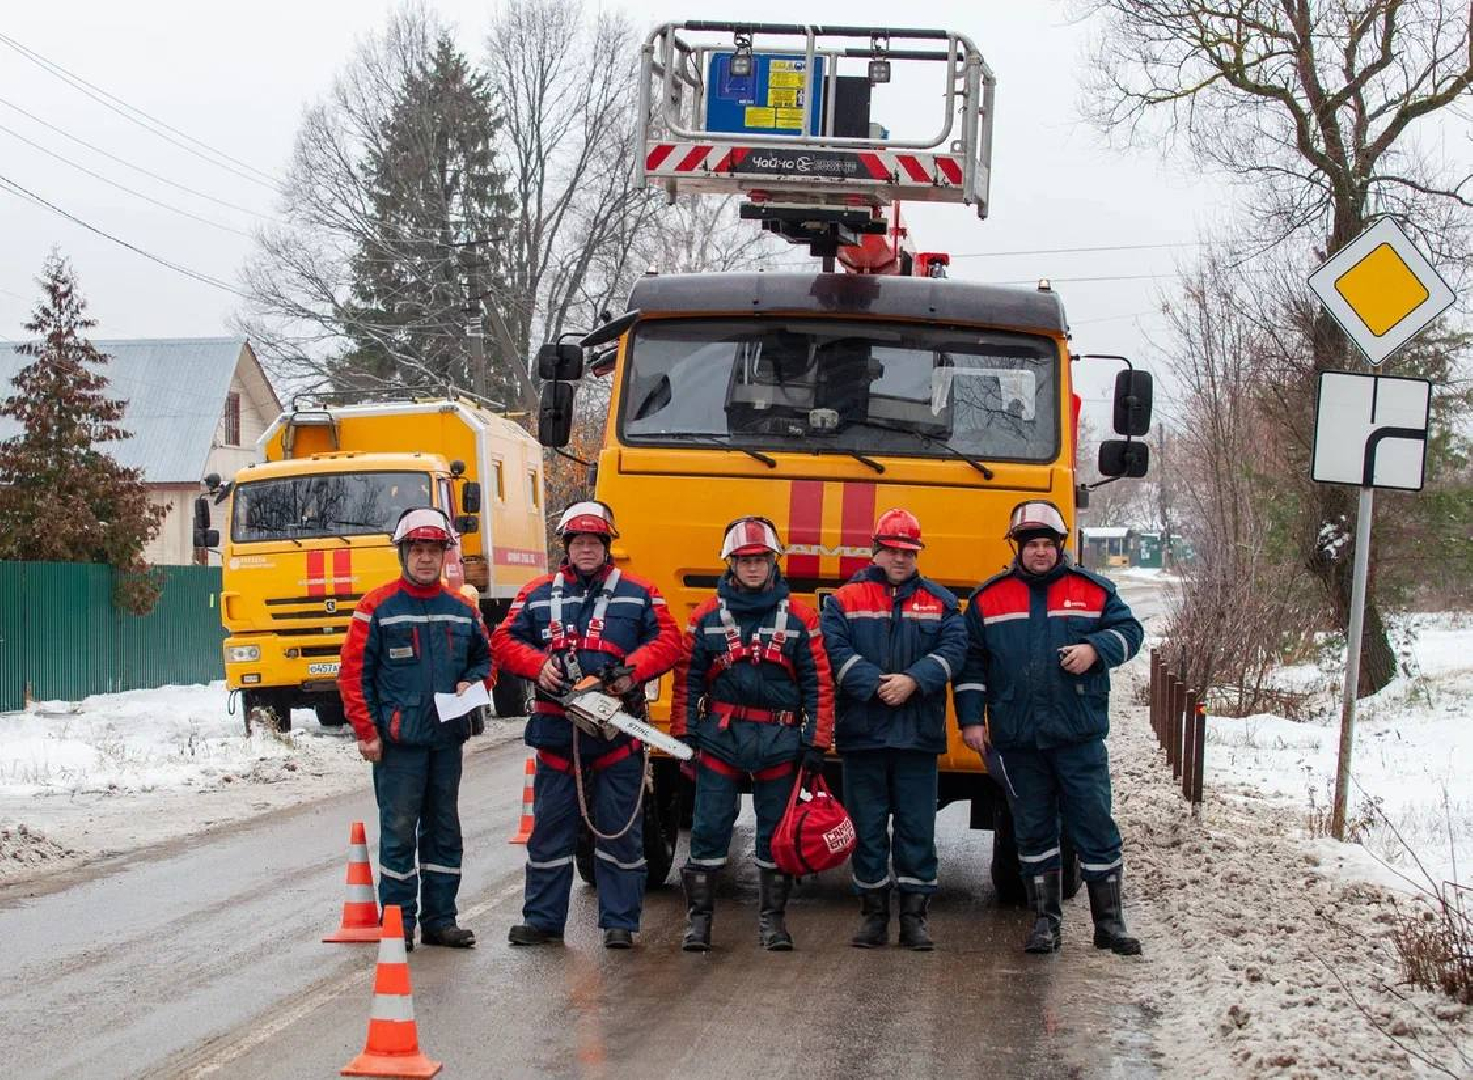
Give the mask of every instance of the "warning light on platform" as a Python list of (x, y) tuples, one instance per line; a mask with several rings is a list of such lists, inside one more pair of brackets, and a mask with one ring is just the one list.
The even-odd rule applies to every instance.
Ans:
[(735, 78), (747, 78), (753, 74), (755, 65), (751, 47), (751, 36), (738, 32), (734, 37), (736, 49), (729, 62), (728, 70), (730, 75)]

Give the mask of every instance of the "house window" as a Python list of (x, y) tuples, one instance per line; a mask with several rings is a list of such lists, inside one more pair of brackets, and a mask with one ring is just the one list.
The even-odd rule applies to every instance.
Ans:
[(239, 393), (232, 392), (227, 395), (223, 419), (223, 444), (229, 446), (241, 446), (241, 397)]
[(540, 509), (538, 474), (535, 470), (530, 470), (527, 474), (529, 486), (529, 505), (534, 512)]
[(499, 461), (493, 461), (494, 490), (494, 499), (499, 502), (504, 502), (506, 497), (504, 484), (502, 463)]

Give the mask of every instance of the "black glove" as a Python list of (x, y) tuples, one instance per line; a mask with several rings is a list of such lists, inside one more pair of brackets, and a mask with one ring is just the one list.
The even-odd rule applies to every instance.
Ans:
[(616, 682), (625, 677), (632, 677), (634, 667), (627, 665), (609, 665), (599, 670), (598, 675), (605, 692), (609, 692), (609, 688)]
[(800, 771), (807, 775), (814, 775), (822, 773), (826, 759), (826, 752), (822, 749), (805, 744), (801, 748), (799, 763)]

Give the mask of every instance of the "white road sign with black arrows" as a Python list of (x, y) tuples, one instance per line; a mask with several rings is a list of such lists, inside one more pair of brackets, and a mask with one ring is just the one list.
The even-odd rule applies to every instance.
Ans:
[(1313, 456), (1312, 477), (1314, 481), (1370, 487), (1416, 490), (1423, 488), (1431, 386), (1428, 380), (1325, 371), (1320, 377)]

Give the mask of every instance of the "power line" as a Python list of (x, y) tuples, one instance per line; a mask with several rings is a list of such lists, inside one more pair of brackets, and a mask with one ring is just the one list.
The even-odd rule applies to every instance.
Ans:
[(5, 176), (0, 175), (0, 185), (34, 203), (44, 207), (82, 227), (147, 259), (183, 275), (244, 299), (248, 297), (223, 281), (164, 259), (100, 229), (66, 211)]
[(1088, 253), (1199, 247), (1204, 246), (1204, 241), (1143, 244), (1112, 245), (1066, 248), (967, 253), (950, 255), (952, 259), (963, 258), (978, 258)]
[[(252, 166), (233, 157), (169, 125), (82, 78), (0, 32), (0, 42), (99, 103), (155, 135), (210, 164), (279, 193), (280, 189), (276, 180)], [(223, 160), (212, 160), (189, 143), (208, 151)]]
[(0, 104), (17, 112), (34, 122), (116, 163), (189, 194), (227, 208), (249, 214), (264, 220), (276, 220), (270, 215), (199, 191), (119, 157), (85, 140), (7, 100), (0, 98)]
[(210, 226), (251, 240), (251, 234), (235, 228), (169, 204), (128, 187), (71, 160), (24, 136), (0, 123), (0, 132), (6, 133), (39, 151), (92, 177), (135, 197), (143, 200), (161, 208)]

